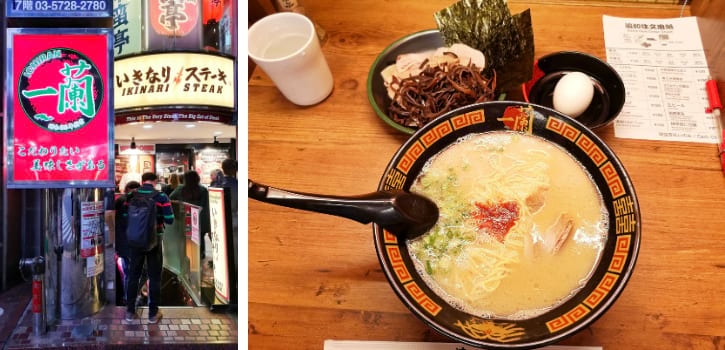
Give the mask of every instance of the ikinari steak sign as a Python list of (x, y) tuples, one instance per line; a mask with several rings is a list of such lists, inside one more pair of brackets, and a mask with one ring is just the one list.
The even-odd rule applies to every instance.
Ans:
[(53, 48), (37, 55), (25, 66), (18, 82), (18, 98), (26, 117), (44, 130), (58, 132), (72, 132), (85, 126), (97, 115), (104, 96), (104, 83), (97, 68), (89, 58), (77, 51), (65, 48)]
[(7, 102), (6, 132), (9, 145), (6, 149), (6, 157), (8, 165), (8, 188), (97, 187), (113, 186), (113, 139), (111, 99), (109, 92), (109, 79), (111, 71), (111, 33), (109, 29), (9, 29), (8, 34), (8, 43), (12, 53), (8, 60), (7, 85), (13, 87)]
[(133, 56), (116, 60), (114, 85), (115, 106), (116, 110), (155, 106), (205, 106), (234, 108), (234, 60), (229, 57), (212, 54), (178, 52), (176, 53), (161, 53)]

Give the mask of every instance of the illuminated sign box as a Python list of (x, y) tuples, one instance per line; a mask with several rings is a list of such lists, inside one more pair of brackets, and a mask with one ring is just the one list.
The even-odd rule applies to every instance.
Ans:
[(112, 69), (112, 33), (110, 29), (49, 29), (7, 29), (6, 86), (13, 88), (7, 95), (6, 107), (5, 130), (8, 145), (5, 149), (5, 158), (7, 162), (7, 188), (112, 187), (114, 170), (113, 153), (113, 105), (110, 88)]
[(116, 60), (114, 68), (114, 93), (115, 109), (120, 110), (156, 106), (207, 106), (234, 109), (235, 86), (234, 61), (231, 57), (219, 55), (202, 53), (170, 52), (136, 55)]
[(153, 122), (212, 122), (226, 124), (232, 124), (232, 119), (229, 113), (225, 113), (209, 110), (205, 111), (201, 110), (200, 111), (186, 110), (181, 111), (177, 110), (168, 110), (158, 109), (160, 110), (145, 111), (137, 113), (129, 113), (116, 116), (115, 123), (117, 126), (127, 124)]
[(112, 7), (111, 0), (6, 0), (6, 11), (7, 17), (23, 17), (27, 18), (38, 17), (112, 17)]

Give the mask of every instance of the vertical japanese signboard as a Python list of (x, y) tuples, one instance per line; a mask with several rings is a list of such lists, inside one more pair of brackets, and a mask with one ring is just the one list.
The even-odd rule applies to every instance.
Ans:
[(7, 17), (107, 17), (111, 17), (111, 0), (6, 0), (5, 2)]
[(112, 38), (111, 29), (100, 28), (96, 29), (7, 29), (7, 57), (6, 86), (13, 88), (7, 95), (5, 126), (6, 140), (7, 184), (11, 188), (113, 187), (113, 96), (110, 92), (112, 69)]
[(209, 188), (209, 208), (210, 212), (212, 248), (214, 272), (214, 285), (217, 298), (226, 303), (230, 302), (230, 293), (229, 258), (228, 254), (229, 250), (228, 241), (229, 228), (231, 222), (227, 212), (229, 208), (229, 199), (225, 197), (225, 193), (223, 188), (212, 188)]
[(114, 42), (114, 51), (115, 57), (137, 53), (142, 50), (142, 1), (136, 0), (113, 0), (113, 20)]

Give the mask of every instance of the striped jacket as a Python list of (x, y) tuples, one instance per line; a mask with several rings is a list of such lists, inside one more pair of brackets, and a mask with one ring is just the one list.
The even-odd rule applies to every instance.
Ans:
[[(157, 234), (162, 236), (165, 224), (172, 225), (174, 220), (174, 215), (169, 198), (162, 192), (157, 192), (153, 199), (156, 203), (157, 209)], [(144, 184), (136, 191), (140, 193), (149, 194), (156, 190), (154, 188), (151, 184)], [(124, 211), (123, 216), (127, 218), (128, 206), (128, 195), (123, 207)]]

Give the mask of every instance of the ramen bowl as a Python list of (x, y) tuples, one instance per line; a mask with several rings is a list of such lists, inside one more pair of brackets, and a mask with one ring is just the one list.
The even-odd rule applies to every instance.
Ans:
[(440, 33), (437, 29), (430, 29), (407, 35), (397, 40), (391, 44), (380, 53), (374, 62), (369, 72), (367, 82), (367, 88), (368, 98), (371, 105), (377, 116), (387, 124), (400, 131), (409, 134), (413, 134), (416, 130), (398, 123), (388, 116), (388, 107), (391, 101), (386, 89), (381, 73), (388, 66), (395, 63), (398, 56), (402, 54), (412, 53), (433, 50), (445, 46), (443, 39)]
[(401, 189), (409, 191), (429, 160), (464, 136), (500, 131), (507, 131), (541, 138), (564, 150), (580, 164), (598, 190), (606, 214), (604, 218), (608, 223), (605, 240), (592, 271), (583, 286), (559, 304), (536, 316), (519, 319), (488, 317), (462, 311), (441, 297), (418, 270), (405, 241), (373, 224), (376, 251), (384, 272), (394, 291), (410, 311), (434, 330), (452, 339), (472, 346), (498, 349), (527, 348), (541, 347), (567, 338), (591, 324), (612, 305), (625, 287), (635, 265), (640, 243), (640, 213), (633, 186), (623, 166), (609, 147), (584, 125), (552, 109), (532, 104), (516, 102), (486, 102), (463, 107), (445, 114), (421, 128), (402, 146), (389, 163), (379, 184), (379, 190)]

